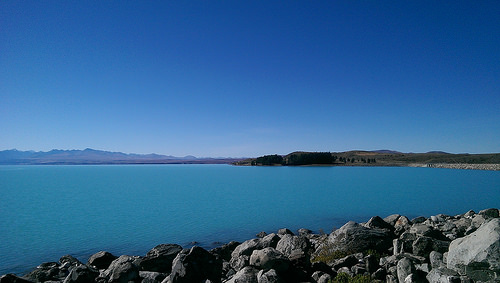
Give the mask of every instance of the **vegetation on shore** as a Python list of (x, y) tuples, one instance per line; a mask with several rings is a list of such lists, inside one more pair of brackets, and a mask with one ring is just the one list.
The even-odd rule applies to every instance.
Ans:
[(283, 156), (275, 154), (273, 155), (265, 155), (260, 157), (243, 160), (233, 163), (236, 165), (259, 166), (283, 166), (318, 165), (359, 166), (408, 166), (412, 164), (442, 164), (446, 163), (451, 164), (500, 164), (500, 153), (484, 154), (453, 154), (442, 152), (416, 153), (404, 153), (388, 151), (348, 151), (346, 152), (294, 152)]

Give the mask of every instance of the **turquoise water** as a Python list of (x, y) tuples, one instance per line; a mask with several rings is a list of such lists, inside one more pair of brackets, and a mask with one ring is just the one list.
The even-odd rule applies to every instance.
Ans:
[(212, 248), (218, 242), (249, 239), (261, 231), (271, 232), (284, 227), (294, 230), (304, 227), (317, 232), (321, 229), (328, 232), (349, 220), (366, 221), (373, 215), (385, 216), (396, 213), (411, 217), (441, 213), (453, 215), (463, 213), (470, 209), (477, 210), (500, 206), (500, 172), (444, 169), (389, 167), (238, 167), (227, 165), (100, 165), (96, 166), (0, 166), (0, 274), (11, 273), (21, 274), (43, 262), (57, 261), (61, 255), (71, 254), (84, 261), (93, 253), (104, 250), (117, 254), (142, 255), (159, 243), (177, 243), (188, 247), (193, 241), (206, 248)]

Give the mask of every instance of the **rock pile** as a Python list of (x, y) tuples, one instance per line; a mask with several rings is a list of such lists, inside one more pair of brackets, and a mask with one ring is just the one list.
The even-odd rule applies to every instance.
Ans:
[(239, 283), (304, 282), (395, 282), (403, 283), (426, 282), (500, 282), (500, 221), (498, 209), (487, 209), (476, 213), (472, 211), (456, 216), (436, 215), (429, 218), (419, 217), (411, 220), (402, 215), (392, 215), (383, 219), (377, 216), (364, 223), (349, 222), (330, 234), (315, 234), (306, 229), (300, 229), (296, 235), (286, 228), (270, 234), (261, 231), (256, 238), (241, 243), (231, 242), (209, 251), (197, 246), (187, 249), (175, 244), (163, 244), (154, 248), (144, 256), (115, 256), (107, 252), (97, 252), (85, 264), (70, 256), (64, 256), (57, 262), (44, 263), (23, 277), (10, 274), (0, 277), (0, 283), (15, 282), (52, 282), (69, 283), (92, 282), (131, 282), (154, 283), (213, 282)]

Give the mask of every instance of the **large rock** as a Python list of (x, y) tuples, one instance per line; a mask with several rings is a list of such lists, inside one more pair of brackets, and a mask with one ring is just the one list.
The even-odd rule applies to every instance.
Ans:
[(351, 253), (362, 252), (371, 249), (381, 252), (386, 252), (392, 245), (393, 238), (390, 236), (393, 234), (385, 229), (373, 228), (374, 229), (367, 228), (357, 223), (350, 221), (339, 229), (331, 233), (328, 237), (328, 239), (331, 245), (330, 249)]
[(384, 220), (378, 216), (375, 216), (371, 218), (364, 226), (368, 228), (373, 228), (386, 229), (390, 231), (394, 231), (394, 226), (388, 223)]
[(458, 272), (462, 275), (466, 274), (473, 280), (485, 281), (494, 279), (500, 277), (500, 218), (494, 218), (480, 226), (476, 231), (469, 235), (455, 240), (451, 242), (447, 258), (447, 267)]
[(278, 273), (283, 272), (287, 270), (289, 266), (289, 262), (287, 257), (277, 250), (271, 247), (260, 250), (254, 250), (250, 258), (250, 265), (254, 266), (259, 269), (275, 269)]
[(214, 249), (210, 250), (210, 253), (214, 254), (217, 258), (227, 261), (231, 260), (231, 254), (240, 243), (235, 241), (232, 241), (228, 243)]
[(171, 271), (173, 261), (179, 252), (182, 251), (182, 246), (175, 244), (160, 244), (149, 251), (139, 264), (142, 270), (159, 272), (164, 273), (170, 273)]
[(244, 242), (237, 246), (236, 247), (231, 254), (232, 258), (238, 257), (242, 255), (246, 255), (250, 256), (254, 250), (262, 249), (264, 248), (271, 247), (275, 248), (279, 240), (280, 242), (280, 237), (274, 233), (272, 233), (260, 239), (251, 239)]
[(306, 237), (300, 236), (296, 236), (288, 234), (284, 234), (276, 245), (276, 249), (288, 257), (294, 253), (294, 252), (298, 252), (304, 254), (309, 254), (309, 250), (311, 246), (310, 241)]
[(98, 277), (99, 273), (97, 270), (91, 267), (84, 265), (79, 265), (72, 269), (69, 274), (64, 281), (64, 283), (81, 283), (94, 282), (97, 277)]
[(94, 267), (98, 269), (107, 269), (109, 266), (117, 257), (108, 252), (104, 251), (101, 251), (93, 255), (88, 259), (88, 263), (87, 264)]
[(26, 279), (16, 276), (18, 275), (10, 274), (5, 274), (7, 275), (0, 276), (0, 283), (31, 283), (34, 281), (30, 281)]
[(53, 280), (64, 279), (67, 274), (67, 273), (61, 276), (59, 267), (60, 267), (59, 263), (55, 262), (48, 262), (40, 265), (35, 269), (30, 272), (24, 276), (25, 279), (36, 282), (43, 282)]
[(122, 255), (111, 263), (109, 267), (100, 275), (105, 278), (110, 282), (115, 282), (124, 283), (137, 280), (139, 277), (139, 268), (136, 263), (137, 258), (125, 255)]
[(200, 282), (207, 279), (213, 282), (219, 282), (222, 274), (222, 263), (213, 255), (201, 247), (195, 246), (188, 250), (184, 250), (178, 253), (172, 264), (172, 273), (163, 282), (177, 283)]
[(417, 238), (412, 244), (412, 250), (414, 255), (428, 257), (431, 251), (437, 251), (443, 253), (447, 251), (449, 246), (450, 242), (439, 240), (424, 236), (417, 236)]

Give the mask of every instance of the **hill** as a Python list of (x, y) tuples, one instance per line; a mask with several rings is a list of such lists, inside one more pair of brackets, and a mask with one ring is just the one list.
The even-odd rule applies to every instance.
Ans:
[(378, 151), (358, 151), (336, 152), (294, 152), (284, 156), (276, 155), (267, 155), (255, 158), (243, 160), (235, 163), (237, 165), (251, 165), (255, 166), (264, 165), (282, 165), (286, 166), (303, 165), (326, 165), (349, 166), (408, 166), (416, 164), (439, 164), (443, 163), (478, 164), (500, 164), (500, 153), (482, 154), (454, 154), (436, 151), (425, 153), (404, 153), (387, 150), (382, 150)]

